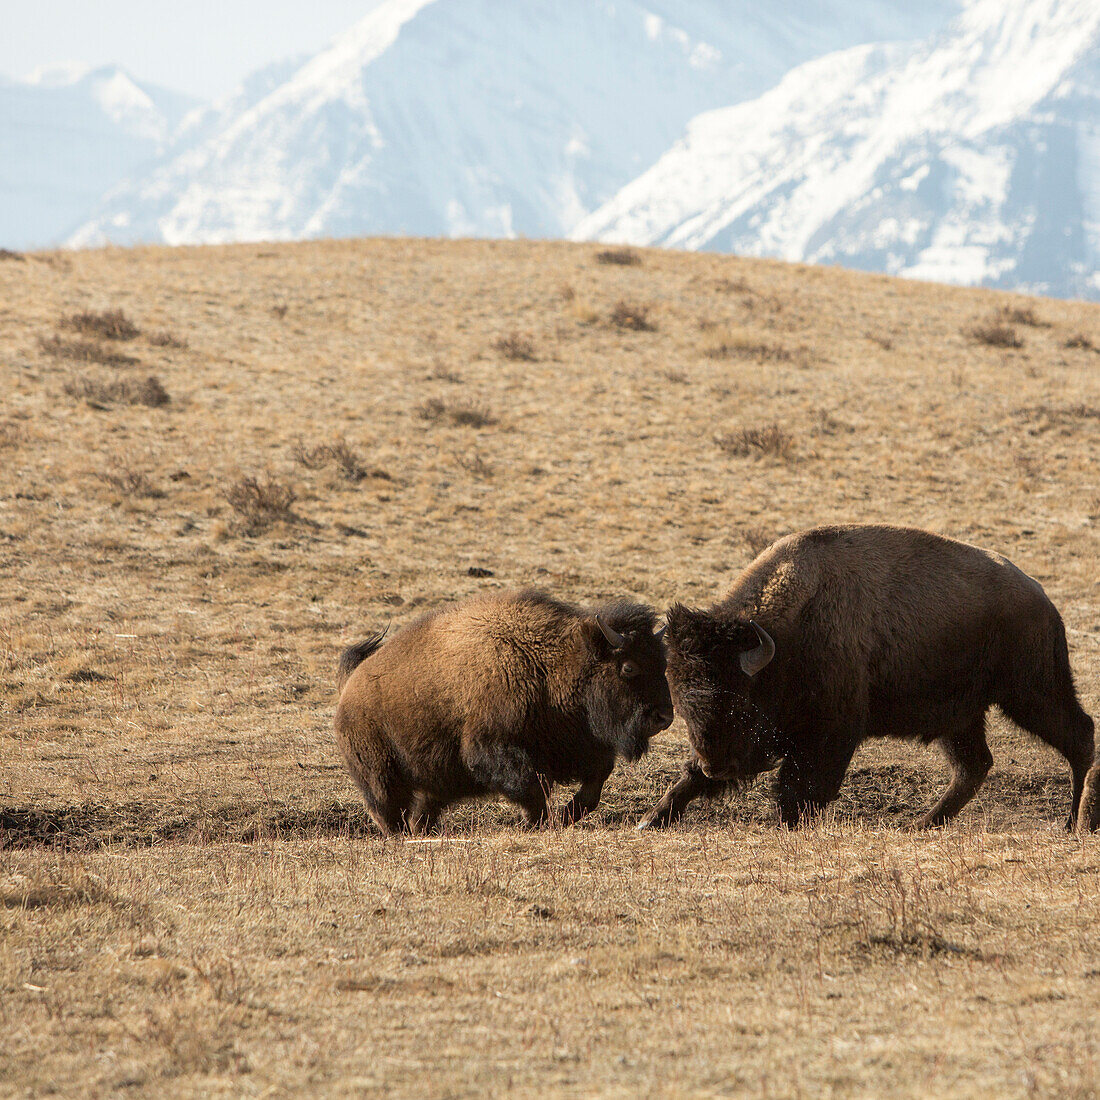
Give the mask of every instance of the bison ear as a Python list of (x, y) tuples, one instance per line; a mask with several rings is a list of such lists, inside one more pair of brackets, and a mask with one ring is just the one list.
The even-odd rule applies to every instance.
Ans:
[(607, 659), (625, 645), (626, 639), (611, 628), (601, 616), (598, 614), (582, 620), (582, 632), (588, 649), (602, 659)]

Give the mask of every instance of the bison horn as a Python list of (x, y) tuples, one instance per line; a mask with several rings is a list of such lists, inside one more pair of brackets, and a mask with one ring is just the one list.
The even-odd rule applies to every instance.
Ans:
[(604, 621), (601, 614), (597, 613), (596, 620), (598, 626), (605, 637), (612, 647), (618, 649), (623, 647), (626, 641), (623, 635), (617, 632)]
[(667, 628), (667, 624), (662, 626), (659, 630), (655, 632), (654, 636), (655, 640), (659, 643), (663, 641)]
[(741, 653), (740, 658), (741, 668), (748, 677), (755, 677), (774, 657), (776, 648), (773, 640), (766, 631), (753, 620), (749, 621), (760, 642), (756, 648)]

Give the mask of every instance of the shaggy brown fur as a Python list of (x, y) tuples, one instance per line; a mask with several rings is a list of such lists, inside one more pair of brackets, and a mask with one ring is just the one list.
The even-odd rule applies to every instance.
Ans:
[(666, 679), (664, 650), (650, 608), (622, 601), (599, 610), (602, 622), (621, 635), (621, 645), (610, 642), (597, 621), (597, 612), (579, 609), (533, 590), (515, 593), (483, 596), (419, 618), (382, 645), (382, 634), (346, 651), (340, 662), (341, 692), (335, 720), (337, 741), (375, 822), (387, 834), (430, 831), (449, 802), (496, 792), (521, 805), (531, 825), (543, 825), (549, 818), (548, 794), (551, 783), (577, 781), (583, 785), (561, 813), (562, 823), (573, 823), (594, 808), (618, 755), (634, 760), (645, 752), (650, 736), (672, 724), (672, 703)]
[[(792, 826), (835, 799), (854, 751), (867, 736), (888, 736), (938, 742), (950, 762), (954, 776), (945, 794), (919, 823), (935, 827), (949, 820), (975, 795), (993, 762), (985, 737), (985, 713), (994, 703), (1017, 724), (1060, 751), (1072, 769), (1071, 827), (1093, 753), (1093, 722), (1078, 704), (1062, 620), (1040, 585), (1000, 555), (919, 530), (870, 525), (817, 528), (782, 539), (762, 553), (738, 578), (728, 595), (706, 612), (675, 605), (668, 613), (668, 676), (676, 708), (686, 720), (694, 753), (682, 776), (639, 826), (667, 825), (699, 794), (713, 794), (780, 764), (775, 791), (782, 821)], [(775, 657), (752, 677), (742, 669), (741, 654), (766, 654), (748, 620), (755, 620), (775, 641)]]

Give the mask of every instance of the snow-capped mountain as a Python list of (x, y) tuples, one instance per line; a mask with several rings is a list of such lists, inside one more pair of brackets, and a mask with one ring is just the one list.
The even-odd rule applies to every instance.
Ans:
[(112, 66), (88, 71), (65, 69), (43, 72), (24, 82), (0, 78), (0, 246), (12, 248), (37, 247), (61, 242), (93, 208), (107, 190), (151, 162), (165, 150), (174, 131), (194, 101), (185, 96), (137, 81), (120, 68)]
[(821, 57), (792, 70), (770, 91), (752, 101), (699, 115), (657, 163), (574, 228), (573, 237), (725, 251), (843, 265), (950, 282), (1019, 288), (1062, 296), (1100, 297), (1100, 6), (1097, 0), (976, 0), (947, 28), (921, 44), (867, 45)]
[(958, 11), (960, 0), (869, 0), (796, 0), (779, 6), (744, 0), (387, 0), (320, 53), (259, 83), (186, 127), (163, 164), (112, 192), (99, 211), (71, 237), (71, 243), (154, 241), (184, 243), (389, 233), (428, 235), (560, 236), (654, 162), (697, 113), (761, 94), (795, 65), (817, 55), (866, 41), (926, 35)]

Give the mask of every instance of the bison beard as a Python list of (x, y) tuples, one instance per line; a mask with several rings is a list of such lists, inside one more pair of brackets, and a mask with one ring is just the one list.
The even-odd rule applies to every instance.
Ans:
[[(1090, 775), (1089, 799), (1080, 799), (1093, 753), (1093, 722), (1077, 702), (1062, 619), (1039, 585), (1001, 556), (915, 529), (857, 525), (814, 529), (779, 541), (750, 564), (724, 599), (706, 612), (676, 605), (668, 611), (668, 677), (675, 705), (686, 721), (693, 750), (680, 778), (638, 827), (663, 826), (675, 820), (694, 797), (715, 794), (781, 762), (775, 793), (782, 823), (794, 827), (835, 799), (855, 749), (868, 736), (891, 736), (939, 743), (954, 773), (946, 793), (918, 824), (931, 827), (945, 824), (975, 795), (993, 762), (985, 738), (985, 712), (994, 704), (1018, 725), (1057, 749), (1070, 762), (1072, 781), (1070, 825), (1080, 805), (1079, 828), (1095, 827), (1100, 770)], [(775, 642), (770, 652), (752, 632), (753, 618)]]

